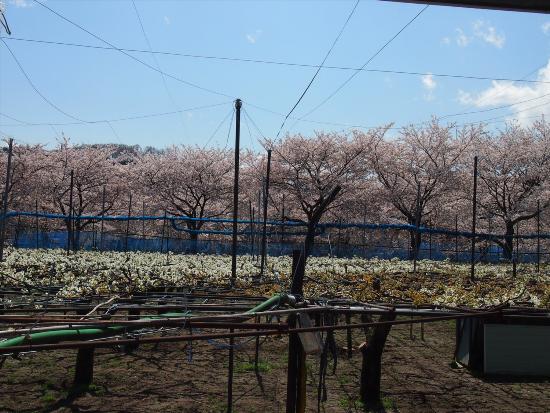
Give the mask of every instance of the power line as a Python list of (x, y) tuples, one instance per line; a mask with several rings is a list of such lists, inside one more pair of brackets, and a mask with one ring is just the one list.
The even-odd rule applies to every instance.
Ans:
[(59, 112), (68, 117), (77, 121), (86, 123), (86, 121), (74, 116), (69, 113), (65, 111), (55, 104), (50, 100), (38, 89), (29, 76), (19, 61), (14, 53), (4, 40), (5, 39), (0, 39), (11, 55), (13, 59), (31, 87), (47, 104)]
[(33, 1), (65, 21), (90, 35), (100, 41), (104, 43), (128, 57), (133, 60), (152, 70), (162, 74), (165, 76), (194, 88), (213, 94), (233, 99), (234, 97), (224, 93), (201, 86), (165, 72), (132, 55), (121, 49), (99, 36), (93, 33), (82, 26), (59, 13), (38, 0), (33, 0)]
[[(168, 97), (172, 104), (176, 109), (180, 109), (175, 100), (169, 89), (167, 84), (166, 79), (163, 73), (160, 65), (155, 54), (151, 53), (156, 66), (160, 73), (162, 80), (163, 85)], [(148, 47), (148, 51), (152, 52), (152, 47), (149, 39), (146, 32), (138, 9), (134, 0), (132, 0), (132, 4), (136, 14), (141, 30)], [(182, 117), (179, 118), (182, 124), (185, 135), (186, 133), (186, 127), (184, 121)]]
[(234, 112), (234, 106), (230, 111), (222, 120), (218, 125), (212, 134), (203, 146), (203, 149), (206, 148), (206, 147), (218, 132), (221, 127), (226, 121)]
[[(367, 60), (359, 69), (363, 69), (374, 59), (387, 47), (408, 27), (427, 9), (428, 9), (429, 5), (426, 5), (411, 19), (394, 35)], [(300, 118), (300, 119), (304, 118), (308, 116), (322, 106), (338, 93), (342, 89), (358, 74), (359, 74), (361, 70), (357, 70), (352, 74), (326, 98), (320, 103)]]
[(548, 93), (537, 97), (524, 100), (509, 104), (499, 106), (487, 109), (473, 111), (450, 114), (439, 117), (437, 119), (445, 119), (451, 117), (466, 115), (482, 113), (507, 108), (524, 103), (530, 102), (536, 100), (546, 97), (550, 96), (550, 93)]
[(89, 121), (59, 123), (48, 122), (38, 123), (29, 122), (18, 119), (4, 113), (0, 113), (0, 115), (21, 123), (21, 125), (3, 124), (2, 126), (16, 127), (21, 126), (46, 126), (50, 125), (59, 126), (64, 126), (84, 124), (90, 124), (110, 122), (117, 122), (150, 118), (155, 117), (159, 117), (178, 114), (221, 106), (226, 105), (233, 102), (232, 101), (202, 106), (199, 106), (185, 109), (173, 111), (131, 116), (112, 119), (104, 119)]
[(550, 81), (521, 79), (501, 76), (481, 76), (475, 75), (434, 72), (411, 71), (390, 69), (371, 69), (364, 67), (341, 66), (329, 65), (322, 65), (282, 61), (243, 58), (189, 54), (185, 53), (127, 48), (108, 47), (75, 43), (22, 38), (8, 37), (0, 36), (0, 38), (7, 40), (62, 46), (75, 47), (114, 51), (123, 51), (131, 53), (138, 53), (173, 56), (202, 59), (250, 63), (316, 69), (320, 68), (329, 70), (352, 71), (359, 71), (371, 73), (394, 74), (400, 75), (423, 76), (431, 75), (435, 77), (452, 78), (469, 80), (492, 81), (502, 81), (517, 82), (539, 84), (550, 84)]
[(356, 0), (356, 1), (344, 24), (341, 28), (337, 36), (334, 40), (315, 73), (298, 99), (291, 109), (286, 115), (276, 135), (277, 139), (287, 120), (302, 100), (309, 89), (313, 83), (320, 71), (341, 36), (355, 12), (360, 0)]

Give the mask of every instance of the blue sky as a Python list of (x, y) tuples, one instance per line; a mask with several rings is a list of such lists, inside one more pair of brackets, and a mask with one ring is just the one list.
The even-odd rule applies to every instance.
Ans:
[[(24, 42), (16, 38), (106, 46), (31, 0), (4, 0), (5, 13), (13, 35), (1, 34), (39, 91), (64, 112), (86, 121), (108, 120), (112, 122), (69, 124), (76, 122), (47, 104), (30, 86), (4, 45), (0, 42), (0, 132), (22, 142), (53, 145), (62, 132), (76, 143), (110, 142), (162, 147), (174, 144), (205, 144), (219, 125), (218, 132), (207, 145), (232, 147), (233, 132), (227, 140), (233, 97), (240, 97), (255, 126), (244, 116), (242, 124), (242, 147), (259, 148), (260, 133), (272, 137), (277, 133), (283, 117), (258, 108), (287, 114), (317, 69), (161, 55), (131, 52), (135, 56), (173, 76), (229, 96), (219, 96), (165, 77), (166, 88), (161, 75), (115, 50), (102, 50)], [(550, 15), (431, 6), (366, 67), (372, 69), (467, 75), (495, 78), (521, 79), (527, 75), (541, 83), (504, 82), (371, 72), (360, 72), (347, 86), (307, 118), (314, 121), (353, 125), (374, 126), (392, 122), (398, 126), (426, 121), (431, 117), (503, 107), (507, 108), (445, 118), (460, 123), (489, 119), (491, 128), (503, 127), (503, 120), (517, 119), (524, 124), (549, 111), (550, 75)], [(319, 65), (353, 7), (355, 1), (135, 1), (152, 50), (190, 54), (255, 59)], [(419, 5), (362, 0), (325, 65), (356, 67), (363, 65), (379, 48), (424, 7)], [(44, 4), (120, 48), (148, 50), (132, 1), (62, 1), (46, 0)], [(334, 91), (353, 71), (323, 68), (293, 115), (300, 118)], [(289, 120), (282, 132), (312, 134), (314, 130), (341, 131), (347, 127)], [(175, 111), (217, 104), (221, 105), (177, 114), (122, 121), (118, 118)], [(26, 125), (4, 116), (39, 125)], [(508, 106), (526, 100), (530, 102)]]

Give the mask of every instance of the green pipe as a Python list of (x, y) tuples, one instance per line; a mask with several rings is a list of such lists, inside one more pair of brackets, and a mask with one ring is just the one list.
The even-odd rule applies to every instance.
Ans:
[[(47, 344), (56, 343), (62, 341), (71, 341), (103, 338), (119, 334), (120, 332), (137, 330), (144, 326), (126, 326), (114, 326), (102, 328), (87, 328), (63, 329), (44, 332), (33, 333), (12, 338), (4, 341), (0, 341), (0, 348), (5, 348), (22, 345), (41, 344)], [(267, 310), (275, 305), (288, 300), (290, 298), (285, 294), (278, 294), (247, 311), (246, 314), (252, 314)], [(168, 312), (156, 316), (144, 317), (139, 319), (154, 319), (184, 317), (189, 316), (191, 312)]]
[[(91, 339), (103, 338), (115, 335), (125, 331), (131, 331), (143, 328), (143, 326), (131, 326), (125, 325), (123, 326), (113, 326), (101, 328), (87, 328), (65, 329), (56, 330), (44, 332), (33, 333), (12, 338), (4, 341), (0, 341), (0, 348), (4, 348), (21, 345), (42, 344), (47, 344), (56, 343), (62, 341), (71, 341)], [(190, 312), (178, 313), (173, 312), (171, 313), (165, 313), (158, 316), (144, 317), (141, 319), (155, 319), (164, 318), (185, 317), (190, 315)]]
[(278, 294), (270, 298), (264, 302), (253, 308), (245, 312), (247, 313), (244, 314), (252, 314), (257, 312), (261, 312), (267, 310), (273, 306), (277, 304), (286, 302), (289, 298), (287, 294), (281, 293), (283, 294)]

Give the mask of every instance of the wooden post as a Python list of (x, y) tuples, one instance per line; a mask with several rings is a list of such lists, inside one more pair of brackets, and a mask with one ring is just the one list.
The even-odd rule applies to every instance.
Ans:
[(5, 235), (7, 224), (7, 217), (6, 217), (8, 206), (8, 197), (10, 189), (11, 173), (11, 167), (13, 151), (13, 140), (11, 137), (8, 142), (8, 154), (6, 175), (5, 186), (2, 202), (2, 218), (0, 226), (0, 262), (3, 261), (4, 245), (5, 239)]
[[(365, 406), (376, 406), (380, 404), (381, 361), (384, 348), (387, 337), (391, 329), (391, 325), (379, 325), (374, 328), (374, 331), (368, 343), (361, 348), (362, 354), (362, 364), (360, 390), (361, 399)], [(395, 311), (390, 311), (380, 316), (380, 321), (393, 321), (396, 317)]]
[[(234, 363), (234, 338), (230, 336), (229, 343), (229, 352), (228, 375), (228, 379), (227, 402), (227, 413), (232, 413), (232, 405), (233, 385)], [(231, 328), (229, 331), (232, 333), (235, 331)]]
[(76, 364), (74, 380), (74, 387), (76, 390), (81, 389), (84, 387), (87, 387), (92, 383), (93, 379), (94, 347), (90, 348), (79, 348), (77, 355)]
[[(302, 377), (305, 377), (305, 369), (306, 371), (305, 358), (299, 337), (297, 333), (289, 333), (288, 359), (287, 378), (287, 390), (286, 413), (299, 413), (298, 407), (305, 406), (305, 385), (302, 389)], [(302, 283), (296, 280), (303, 280), (303, 273), (305, 270), (303, 250), (293, 250), (292, 270), (293, 280), (291, 290), (292, 294), (302, 295)], [(291, 314), (288, 318), (289, 329), (297, 326), (297, 318), (295, 314)]]
[[(353, 329), (349, 328), (346, 330), (347, 346), (347, 355), (348, 359), (352, 359), (352, 344), (353, 346), (352, 339), (352, 330)], [(348, 326), (351, 322), (351, 315), (346, 313), (345, 318), (346, 323)]]

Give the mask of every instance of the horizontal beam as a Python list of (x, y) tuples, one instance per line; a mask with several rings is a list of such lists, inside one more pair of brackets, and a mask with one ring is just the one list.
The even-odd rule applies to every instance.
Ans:
[(438, 0), (434, 1), (426, 0), (381, 0), (383, 1), (387, 1), (407, 3), (412, 3), (444, 6), (461, 7), (499, 10), (540, 13), (550, 13), (550, 1), (546, 0), (454, 0)]

